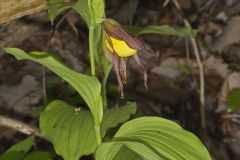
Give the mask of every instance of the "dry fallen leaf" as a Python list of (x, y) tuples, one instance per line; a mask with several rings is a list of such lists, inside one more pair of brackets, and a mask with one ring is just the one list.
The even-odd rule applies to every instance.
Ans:
[(196, 73), (197, 65), (196, 61), (192, 60), (188, 60), (181, 58), (168, 58), (162, 62), (160, 66), (153, 67), (151, 71), (151, 73), (168, 78), (173, 79), (177, 78), (179, 76), (183, 73), (187, 74), (191, 72), (192, 73)]
[(221, 91), (218, 98), (218, 105), (215, 111), (217, 112), (217, 113), (226, 111), (228, 110), (227, 97), (228, 92), (234, 88), (239, 88), (240, 86), (240, 72), (235, 72), (231, 74), (230, 74), (226, 79), (221, 89)]
[(206, 60), (204, 62), (205, 73), (206, 72), (210, 71), (208, 70), (213, 70), (219, 75), (223, 78), (225, 79), (227, 76), (229, 71), (228, 68), (228, 64), (224, 63), (223, 60), (214, 56), (211, 56)]
[(36, 81), (35, 77), (28, 75), (27, 75), (22, 78), (22, 82), (20, 84), (12, 86), (4, 85), (0, 85), (0, 99), (7, 102), (7, 104), (5, 107), (9, 108), (7, 109), (12, 109), (17, 112), (22, 113), (27, 113), (29, 109), (29, 106), (38, 104), (41, 99), (42, 95), (42, 91), (40, 85), (41, 84), (37, 81)]
[(222, 35), (214, 42), (212, 47), (212, 51), (215, 51), (222, 52), (223, 49), (229, 45), (236, 43), (240, 41), (240, 17), (238, 16), (236, 16), (232, 18), (231, 19), (228, 23), (224, 30)]

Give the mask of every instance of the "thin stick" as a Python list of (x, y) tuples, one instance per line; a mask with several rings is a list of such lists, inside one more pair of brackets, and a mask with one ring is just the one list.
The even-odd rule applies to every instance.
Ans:
[(43, 94), (42, 92), (43, 96), (43, 103), (45, 107), (47, 104), (47, 98), (46, 83), (46, 70), (44, 66), (42, 66), (42, 90)]
[(22, 17), (26, 15), (32, 14), (43, 10), (47, 9), (47, 0), (17, 0), (19, 1), (13, 0), (0, 0), (0, 24), (3, 23), (8, 22), (8, 21)]
[[(203, 65), (201, 61), (200, 55), (196, 40), (195, 38), (191, 36), (190, 39), (190, 40), (192, 44), (196, 60), (199, 68), (199, 72), (200, 88), (200, 95), (199, 93), (200, 99), (200, 111), (201, 121), (201, 125), (204, 130), (206, 129), (205, 110), (205, 87), (204, 74), (204, 70)], [(172, 0), (175, 6), (179, 11), (182, 15), (183, 15), (182, 9), (181, 8), (177, 0)], [(192, 29), (191, 25), (187, 19), (183, 16), (184, 23), (187, 28)]]
[(164, 1), (163, 7), (166, 7), (170, 1), (171, 0), (165, 0), (165, 3)]
[(18, 131), (24, 134), (25, 134), (29, 135), (34, 134), (39, 137), (42, 137), (39, 131), (36, 127), (32, 126), (29, 125), (17, 120), (4, 116), (0, 115), (0, 126), (1, 126), (13, 129)]
[(189, 45), (189, 40), (186, 36), (185, 40), (186, 46), (186, 57), (188, 65), (189, 65), (190, 60), (190, 56)]

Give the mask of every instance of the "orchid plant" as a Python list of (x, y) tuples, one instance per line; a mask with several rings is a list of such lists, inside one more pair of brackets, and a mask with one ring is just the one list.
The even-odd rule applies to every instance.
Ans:
[[(176, 123), (172, 121), (159, 117), (152, 117), (146, 116), (130, 120), (130, 116), (135, 114), (137, 109), (136, 103), (130, 102), (123, 106), (115, 108), (105, 107), (106, 103), (106, 94), (102, 94), (104, 91), (107, 78), (112, 64), (116, 74), (122, 98), (123, 96), (123, 85), (127, 82), (126, 69), (126, 58), (133, 57), (144, 76), (144, 84), (147, 89), (147, 72), (144, 64), (136, 54), (140, 51), (146, 53), (152, 52), (145, 48), (144, 43), (130, 33), (114, 20), (105, 18), (105, 9), (103, 0), (79, 0), (73, 3), (67, 3), (63, 0), (49, 0), (49, 16), (53, 24), (55, 17), (66, 9), (72, 8), (78, 12), (85, 21), (89, 29), (89, 56), (91, 67), (91, 76), (79, 73), (67, 67), (48, 53), (44, 52), (33, 52), (27, 53), (20, 49), (16, 48), (5, 48), (5, 52), (11, 54), (20, 60), (31, 60), (41, 64), (59, 76), (74, 87), (87, 104), (88, 110), (81, 107), (72, 106), (61, 100), (56, 100), (48, 104), (40, 117), (40, 128), (42, 137), (49, 141), (53, 144), (56, 154), (61, 156), (65, 160), (78, 160), (85, 155), (93, 155), (94, 159), (99, 160), (121, 160), (119, 159), (134, 160), (144, 159), (151, 160), (210, 160), (211, 158), (207, 150), (199, 139), (193, 134), (185, 130)], [(145, 33), (155, 32), (172, 34), (182, 36), (193, 36), (195, 31), (187, 29), (176, 29), (166, 26), (148, 26), (139, 30), (142, 30), (138, 34)], [(101, 63), (106, 64), (101, 68), (104, 75), (104, 82), (100, 83), (95, 73), (95, 65), (99, 67)], [(106, 57), (109, 61), (103, 60), (99, 58), (102, 53), (96, 49), (102, 46)], [(106, 138), (107, 132), (112, 128), (118, 129), (113, 136)]]

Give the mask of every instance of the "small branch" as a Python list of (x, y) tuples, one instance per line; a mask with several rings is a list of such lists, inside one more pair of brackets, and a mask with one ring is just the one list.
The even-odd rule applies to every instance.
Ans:
[(2, 23), (15, 19), (22, 17), (26, 15), (32, 14), (43, 10), (47, 8), (47, 0), (18, 0), (16, 3), (16, 0), (0, 0), (0, 23)]
[(34, 134), (39, 137), (42, 137), (39, 131), (36, 127), (32, 126), (29, 125), (17, 120), (15, 120), (11, 118), (4, 116), (0, 115), (0, 126), (1, 126), (13, 129), (18, 131), (24, 134), (25, 134), (29, 135)]
[(163, 7), (166, 7), (170, 1), (171, 0), (165, 0), (164, 4), (163, 2)]
[(42, 66), (42, 87), (43, 101), (44, 106), (48, 105), (47, 104), (47, 100), (48, 102), (47, 98), (46, 83), (46, 70), (44, 66)]
[(232, 118), (236, 118), (240, 119), (240, 115), (238, 114), (230, 114), (223, 116), (223, 118), (227, 118), (231, 119)]
[[(204, 130), (206, 129), (205, 110), (205, 87), (204, 74), (204, 70), (203, 65), (201, 61), (199, 50), (197, 44), (197, 42), (195, 38), (191, 36), (190, 38), (190, 42), (191, 41), (195, 56), (199, 69), (199, 73), (200, 87), (200, 95), (199, 93), (200, 99), (200, 111), (201, 121), (201, 125)], [(177, 0), (172, 0), (175, 6), (179, 11), (182, 15), (183, 15), (182, 9)], [(187, 19), (183, 16), (183, 19), (184, 23), (187, 28), (192, 29), (191, 25)]]

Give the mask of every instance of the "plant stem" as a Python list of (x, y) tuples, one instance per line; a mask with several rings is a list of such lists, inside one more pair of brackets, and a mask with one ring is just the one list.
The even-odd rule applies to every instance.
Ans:
[(109, 74), (112, 68), (112, 64), (109, 64), (106, 69), (104, 73), (105, 74), (103, 79), (102, 82), (102, 91), (103, 105), (103, 109), (106, 110), (107, 108), (107, 98), (106, 87)]
[(95, 27), (91, 26), (89, 28), (89, 47), (90, 59), (91, 71), (91, 75), (94, 76), (95, 76), (95, 66), (94, 51), (94, 40), (93, 42), (94, 38), (93, 40), (94, 36), (93, 38), (94, 34), (94, 28)]
[(97, 141), (97, 143), (99, 146), (102, 142), (102, 140), (101, 133), (100, 126), (95, 125), (95, 133)]
[[(95, 27), (94, 26), (90, 26), (89, 29), (89, 47), (90, 59), (91, 71), (91, 75), (94, 76), (95, 76), (95, 61), (94, 57), (95, 53), (94, 53), (95, 51), (94, 46), (95, 48), (94, 43), (94, 31)], [(99, 146), (102, 142), (101, 131), (100, 127), (100, 123), (96, 122), (95, 123), (95, 133), (97, 141), (97, 143)]]
[(206, 124), (205, 107), (205, 85), (204, 74), (204, 70), (203, 65), (200, 59), (199, 52), (197, 45), (197, 44), (196, 40), (192, 37), (190, 39), (192, 43), (195, 55), (199, 69), (199, 73), (200, 87), (200, 111), (201, 121), (201, 125), (204, 130), (206, 129)]

